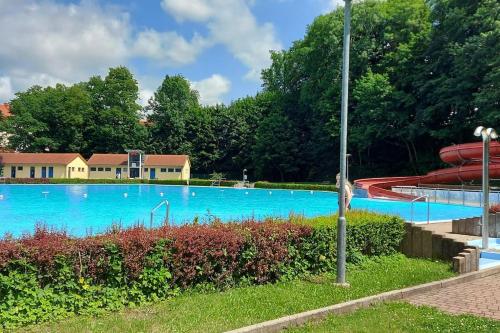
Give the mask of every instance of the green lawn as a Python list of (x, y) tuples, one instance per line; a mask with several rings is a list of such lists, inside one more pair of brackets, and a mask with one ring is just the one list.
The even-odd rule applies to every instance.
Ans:
[(494, 332), (500, 332), (500, 322), (488, 319), (467, 315), (463, 315), (457, 316), (445, 313), (429, 307), (418, 307), (402, 302), (380, 304), (366, 309), (361, 309), (353, 313), (342, 315), (334, 315), (328, 316), (325, 320), (318, 323), (311, 323), (302, 327), (287, 330), (286, 333), (317, 332), (334, 332), (338, 333), (347, 332), (364, 332), (368, 333), (381, 332), (467, 332), (483, 332), (487, 333)]
[(85, 317), (77, 317), (58, 323), (30, 327), (30, 331), (45, 332), (192, 332), (219, 332), (272, 319), (291, 314), (408, 286), (445, 278), (453, 276), (449, 264), (427, 260), (407, 258), (401, 255), (377, 259), (372, 259), (348, 271), (348, 280), (352, 287), (347, 289), (337, 287), (333, 284), (335, 280), (333, 276), (318, 276), (307, 279), (268, 285), (237, 288), (223, 292), (213, 293), (188, 293), (157, 304), (124, 311), (97, 318)]

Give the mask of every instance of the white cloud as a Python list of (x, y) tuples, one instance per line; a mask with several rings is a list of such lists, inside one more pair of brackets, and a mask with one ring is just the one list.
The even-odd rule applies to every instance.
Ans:
[(332, 11), (336, 9), (340, 6), (344, 6), (345, 1), (343, 0), (324, 0), (326, 3), (324, 12), (327, 13)]
[(193, 89), (197, 90), (200, 96), (200, 100), (201, 104), (208, 105), (214, 105), (222, 102), (223, 96), (229, 92), (231, 86), (231, 82), (226, 78), (218, 74), (214, 74), (208, 78), (198, 81), (190, 82)]
[(127, 57), (127, 43), (130, 32), (128, 19), (127, 15), (98, 7), (91, 2), (83, 2), (77, 5), (69, 5), (59, 4), (52, 1), (37, 2), (26, 0), (0, 2), (0, 21), (2, 25), (0, 32), (0, 38), (2, 45), (0, 49), (0, 68), (5, 68), (12, 79), (13, 83), (17, 87), (17, 81), (30, 81), (27, 77), (42, 78), (51, 82), (53, 77), (58, 81), (72, 81), (84, 79), (90, 74), (104, 70), (108, 67), (123, 63)]
[(213, 15), (213, 10), (206, 1), (202, 0), (190, 0), (188, 1), (162, 1), (161, 5), (164, 10), (172, 13), (177, 21), (182, 22), (185, 20), (196, 21), (200, 22), (205, 21), (210, 18), (211, 15)]
[(209, 45), (208, 41), (197, 34), (189, 41), (175, 32), (159, 32), (150, 29), (139, 33), (133, 47), (134, 54), (138, 56), (150, 58), (160, 62), (165, 65), (178, 66), (188, 64), (194, 62), (199, 54), (203, 50)]
[(142, 106), (147, 106), (150, 98), (153, 97), (154, 93), (153, 90), (147, 89), (140, 89), (139, 92), (139, 104)]
[(179, 21), (193, 21), (205, 23), (210, 33), (208, 38), (214, 43), (224, 44), (230, 52), (250, 70), (245, 77), (255, 80), (259, 80), (261, 70), (271, 64), (269, 51), (283, 48), (276, 36), (273, 25), (269, 23), (259, 24), (249, 8), (249, 1), (241, 0), (196, 0), (192, 1), (162, 0), (162, 8)]
[(145, 58), (163, 66), (178, 66), (190, 63), (210, 44), (196, 33), (190, 41), (173, 31), (160, 32), (151, 29), (134, 32), (127, 13), (115, 7), (100, 6), (98, 1), (84, 0), (76, 4), (66, 4), (51, 0), (38, 1), (30, 0), (4, 1), (0, 0), (0, 42), (0, 78), (9, 77), (8, 86), (5, 78), (1, 83), (1, 98), (7, 95), (12, 97), (12, 91), (24, 90), (35, 84), (43, 86), (64, 83), (68, 84), (88, 79), (90, 75), (105, 74), (108, 68), (127, 64), (132, 58)]
[(3, 101), (11, 99), (13, 95), (12, 87), (10, 78), (5, 76), (6, 77), (0, 77), (0, 104)]

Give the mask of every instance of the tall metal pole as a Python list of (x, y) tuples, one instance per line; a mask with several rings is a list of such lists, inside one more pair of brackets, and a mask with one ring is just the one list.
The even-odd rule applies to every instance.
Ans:
[(346, 164), (347, 128), (348, 104), (348, 90), (349, 68), (350, 31), (351, 7), (351, 0), (345, 0), (344, 15), (343, 57), (342, 76), (341, 120), (340, 151), (340, 177), (339, 182), (340, 186), (339, 201), (339, 215), (337, 225), (337, 276), (336, 280), (338, 284), (345, 284), (346, 280), (345, 276), (346, 270), (346, 220), (345, 215), (346, 207), (345, 202), (346, 194), (345, 190), (346, 184)]
[(488, 249), (489, 237), (489, 147), (490, 137), (489, 132), (487, 135), (483, 134), (483, 159), (482, 178), (483, 200), (483, 208), (482, 231), (482, 249)]

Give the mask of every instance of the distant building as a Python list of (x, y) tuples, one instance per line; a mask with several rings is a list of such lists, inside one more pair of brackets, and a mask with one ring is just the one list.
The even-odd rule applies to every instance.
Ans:
[(11, 106), (7, 103), (0, 103), (0, 111), (1, 117), (6, 118), (11, 116), (10, 107)]
[[(10, 107), (11, 106), (7, 103), (0, 103), (0, 120), (6, 119), (7, 118), (11, 116)], [(10, 135), (8, 133), (4, 132), (0, 132), (0, 151), (7, 147), (9, 143), (9, 139)]]
[(125, 154), (93, 154), (88, 161), (90, 179), (109, 179), (113, 178), (118, 179), (132, 178), (145, 179), (174, 180), (190, 180), (190, 165), (189, 156), (185, 155), (147, 155), (143, 152), (138, 150), (132, 150)]
[(88, 167), (84, 158), (79, 153), (0, 153), (0, 168), (3, 169), (3, 177), (12, 178), (75, 178), (88, 179)]

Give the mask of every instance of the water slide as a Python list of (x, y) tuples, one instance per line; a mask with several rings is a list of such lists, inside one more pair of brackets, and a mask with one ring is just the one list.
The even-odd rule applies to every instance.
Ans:
[[(451, 167), (434, 171), (422, 176), (392, 177), (361, 179), (355, 181), (356, 187), (364, 189), (367, 193), (369, 197), (382, 197), (401, 200), (412, 200), (416, 198), (411, 195), (394, 192), (390, 189), (394, 186), (415, 186), (421, 184), (436, 184), (459, 183), (474, 180), (482, 179), (482, 142), (455, 145), (442, 148), (439, 153), (441, 160), (453, 166)], [(490, 143), (490, 157), (489, 170), (491, 178), (500, 178), (500, 143), (495, 141)]]

